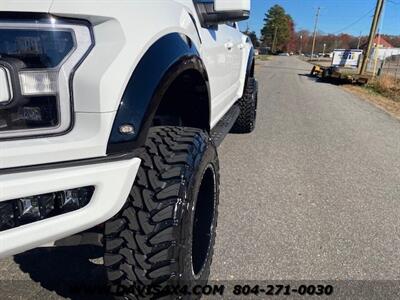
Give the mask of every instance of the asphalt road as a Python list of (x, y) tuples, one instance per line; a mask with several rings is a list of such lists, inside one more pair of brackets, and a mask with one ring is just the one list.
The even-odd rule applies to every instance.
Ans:
[(277, 57), (272, 61), (259, 65), (260, 97), (257, 128), (253, 135), (229, 136), (221, 147), (222, 189), (216, 256), (212, 274), (213, 278), (252, 279), (400, 279), (400, 122), (377, 108), (334, 85), (319, 82), (304, 75), (310, 72), (310, 65), (291, 57)]
[[(221, 195), (216, 247), (211, 276), (212, 280), (329, 280), (400, 280), (400, 122), (379, 109), (336, 86), (319, 82), (307, 76), (311, 66), (292, 57), (275, 57), (272, 61), (259, 63), (257, 70), (260, 88), (257, 130), (252, 135), (229, 135), (219, 150), (221, 165)], [(71, 296), (56, 284), (66, 279), (92, 283), (106, 281), (102, 266), (91, 263), (88, 259), (96, 256), (92, 250), (81, 249), (55, 250), (41, 249), (0, 261), (0, 280), (19, 279), (9, 289), (17, 298), (26, 299), (30, 296), (58, 299)]]

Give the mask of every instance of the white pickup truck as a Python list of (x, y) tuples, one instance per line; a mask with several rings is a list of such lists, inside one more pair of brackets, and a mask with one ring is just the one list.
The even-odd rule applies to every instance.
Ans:
[(125, 0), (117, 1), (95, 0), (0, 0), (0, 257), (9, 256), (96, 228), (103, 228), (104, 261), (112, 290), (129, 297), (129, 286), (137, 283), (149, 285), (181, 281), (200, 282), (208, 279), (214, 243), (219, 193), (219, 171), (217, 148), (228, 132), (249, 133), (255, 128), (257, 101), (257, 83), (254, 77), (254, 52), (250, 39), (239, 31), (237, 22), (249, 18), (251, 0)]

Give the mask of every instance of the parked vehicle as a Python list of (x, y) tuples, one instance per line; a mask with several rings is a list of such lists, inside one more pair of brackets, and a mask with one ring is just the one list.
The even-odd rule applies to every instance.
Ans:
[(45, 0), (38, 2), (0, 0), (0, 131), (1, 192), (0, 197), (0, 256), (5, 257), (78, 234), (82, 237), (94, 227), (103, 228), (104, 262), (112, 289), (130, 298), (129, 286), (136, 284), (150, 285), (184, 281), (194, 284), (208, 280), (215, 237), (219, 196), (219, 166), (217, 148), (228, 132), (251, 133), (255, 127), (257, 104), (257, 83), (254, 77), (254, 51), (250, 40), (239, 31), (237, 22), (249, 18), (250, 0), (213, 1), (189, 0), (141, 1), (88, 1)]

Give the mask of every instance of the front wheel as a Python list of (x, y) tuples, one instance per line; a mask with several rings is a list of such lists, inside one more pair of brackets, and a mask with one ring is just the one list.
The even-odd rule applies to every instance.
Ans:
[[(112, 292), (123, 299), (137, 299), (141, 297), (133, 294), (131, 288), (138, 285), (149, 287), (154, 286), (160, 287), (179, 284), (194, 285), (206, 282), (210, 271), (217, 221), (217, 209), (219, 198), (219, 167), (216, 149), (206, 132), (198, 129), (178, 127), (155, 127), (150, 129), (149, 135), (141, 154), (142, 164), (125, 206), (115, 217), (105, 224), (105, 254), (104, 261), (107, 268), (108, 278), (111, 284)], [(175, 299), (177, 295), (168, 295), (163, 292), (152, 296)]]
[(254, 77), (250, 77), (247, 81), (243, 97), (237, 102), (239, 106), (241, 111), (231, 131), (233, 133), (250, 133), (254, 131), (256, 122), (257, 107), (258, 101), (258, 84)]

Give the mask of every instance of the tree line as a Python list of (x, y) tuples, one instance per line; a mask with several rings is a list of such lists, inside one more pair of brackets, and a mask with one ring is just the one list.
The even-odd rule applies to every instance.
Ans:
[[(288, 14), (282, 6), (275, 5), (268, 10), (265, 16), (264, 25), (261, 31), (261, 37), (259, 40), (255, 32), (246, 32), (253, 42), (256, 47), (264, 47), (275, 48), (275, 52), (294, 52), (311, 53), (313, 33), (307, 30), (295, 31), (295, 25), (292, 17)], [(330, 52), (336, 49), (352, 49), (363, 48), (367, 42), (368, 36), (354, 36), (349, 34), (343, 33), (337, 35), (333, 34), (325, 34), (322, 32), (318, 32), (316, 40), (316, 44), (315, 53), (324, 52)], [(395, 47), (400, 47), (400, 36), (388, 35), (382, 35), (383, 38)]]
[[(315, 53), (322, 53), (325, 47), (325, 52), (331, 52), (335, 49), (365, 49), (368, 41), (368, 36), (355, 36), (348, 34), (343, 33), (338, 35), (330, 34), (325, 34), (318, 32), (316, 39), (316, 44)], [(301, 48), (303, 53), (310, 53), (312, 49), (312, 45), (313, 33), (306, 30), (300, 30), (302, 31), (295, 32), (292, 37), (290, 42), (288, 43), (289, 47), (288, 51), (298, 52)], [(386, 35), (380, 36), (395, 47), (400, 47), (400, 36)]]

